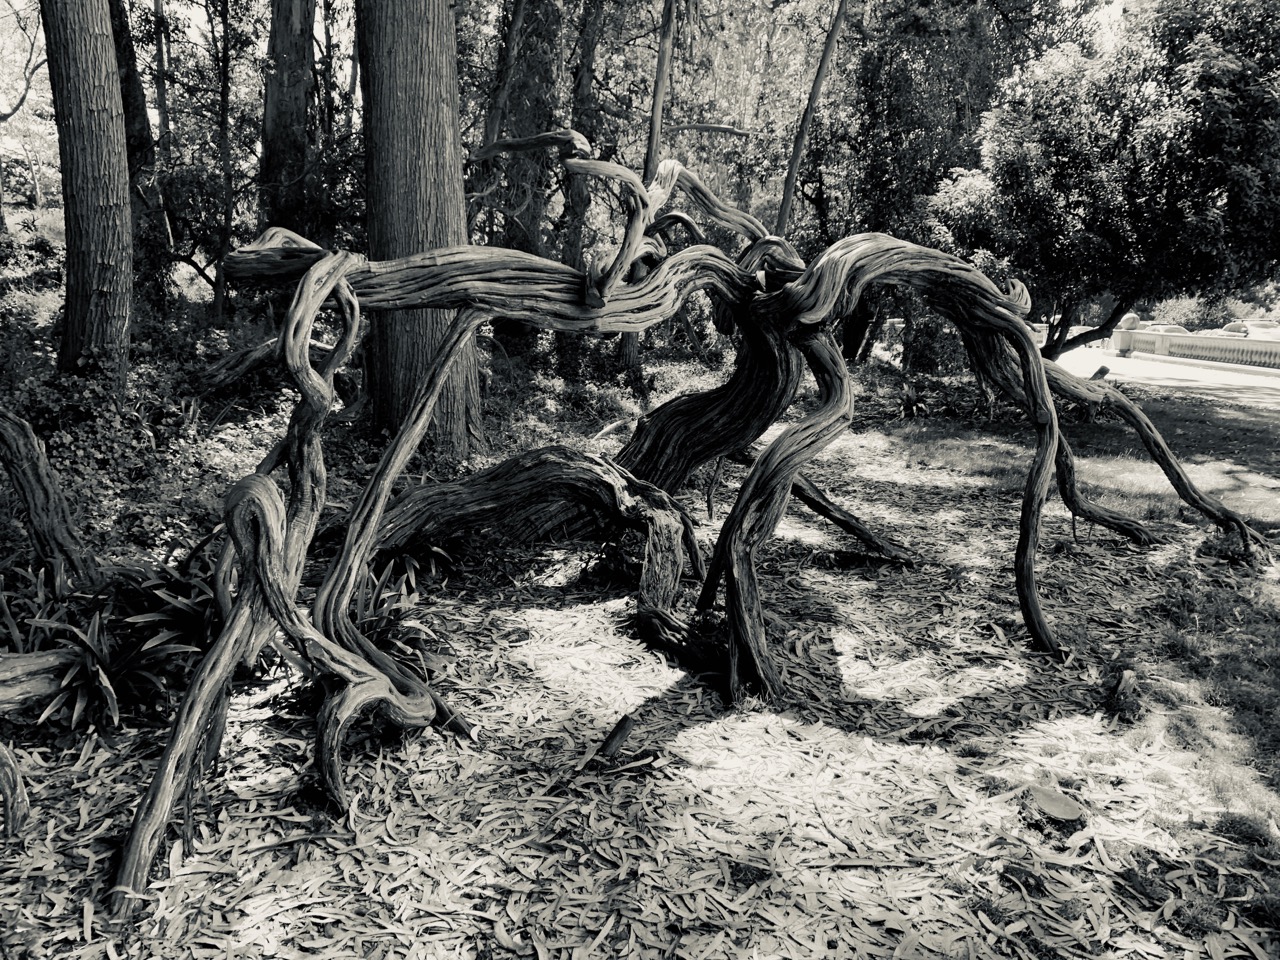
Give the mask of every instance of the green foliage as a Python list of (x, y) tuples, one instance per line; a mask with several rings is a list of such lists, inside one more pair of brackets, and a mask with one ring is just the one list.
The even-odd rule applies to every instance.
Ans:
[(1131, 29), (1104, 50), (1071, 45), (1056, 47), (1006, 81), (983, 123), (981, 168), (958, 170), (931, 198), (932, 233), (950, 248), (969, 255), (984, 250), (1030, 281), (1037, 315), (1060, 313), (1070, 324), (1084, 304), (1109, 292), (1126, 309), (1137, 301), (1190, 293), (1217, 294), (1270, 278), (1280, 256), (1280, 55), (1255, 17), (1276, 15), (1269, 0), (1220, 0), (1206, 5), (1170, 0), (1159, 5), (1143, 27)]
[(1222, 298), (1204, 298), (1192, 296), (1171, 297), (1154, 305), (1152, 313), (1152, 322), (1159, 324), (1174, 324), (1182, 326), (1191, 331), (1218, 329), (1231, 320), (1231, 314), (1227, 302)]
[(170, 706), (173, 693), (181, 688), (198, 655), (219, 627), (221, 619), (212, 586), (213, 564), (201, 554), (180, 566), (160, 565), (108, 568), (106, 585), (92, 591), (74, 589), (59, 572), (51, 578), (30, 570), (12, 571), (0, 580), (0, 648), (23, 654), (62, 648), (74, 654), (56, 697), (47, 705), (38, 722), (56, 718), (74, 728), (88, 723), (117, 725), (125, 715), (139, 718), (163, 716)]

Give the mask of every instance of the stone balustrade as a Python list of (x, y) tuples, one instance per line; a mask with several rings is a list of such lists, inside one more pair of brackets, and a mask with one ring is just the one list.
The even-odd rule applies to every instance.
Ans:
[(1134, 329), (1130, 330), (1117, 329), (1112, 333), (1111, 344), (1121, 357), (1135, 352), (1161, 356), (1214, 361), (1263, 367), (1280, 368), (1280, 340), (1249, 337), (1205, 336)]

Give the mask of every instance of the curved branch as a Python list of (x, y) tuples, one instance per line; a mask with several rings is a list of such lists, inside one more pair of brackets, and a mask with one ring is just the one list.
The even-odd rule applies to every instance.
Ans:
[(782, 693), (782, 679), (768, 652), (753, 552), (772, 535), (782, 515), (799, 470), (846, 429), (852, 415), (852, 388), (840, 349), (828, 332), (816, 331), (797, 345), (813, 373), (819, 388), (819, 408), (779, 436), (762, 454), (742, 486), (733, 508), (722, 529), (698, 605), (703, 612), (712, 606), (722, 576), (726, 584), (726, 607), (730, 645), (730, 695), (736, 700), (756, 688), (769, 698)]
[(42, 444), (26, 421), (6, 410), (0, 409), (0, 462), (5, 468), (26, 509), (29, 533), (40, 564), (63, 567), (85, 586), (91, 586), (99, 581), (100, 573), (96, 558), (83, 544), (67, 503), (57, 483)]

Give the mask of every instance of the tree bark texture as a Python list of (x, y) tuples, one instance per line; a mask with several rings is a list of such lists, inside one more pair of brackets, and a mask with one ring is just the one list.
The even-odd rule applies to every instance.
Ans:
[(3, 835), (6, 840), (19, 836), (29, 814), (29, 800), (16, 758), (11, 750), (4, 744), (0, 744), (0, 818), (3, 822)]
[(309, 232), (307, 177), (308, 151), (308, 106), (313, 85), (315, 0), (272, 0), (264, 91), (262, 148), (259, 181), (260, 219), (264, 225), (277, 225), (305, 234)]
[(60, 691), (62, 679), (76, 655), (73, 651), (64, 649), (26, 653), (0, 654), (0, 714), (10, 716), (27, 707), (43, 707)]
[(0, 462), (5, 468), (26, 509), (28, 529), (37, 558), (42, 565), (60, 566), (84, 586), (90, 586), (99, 580), (99, 569), (95, 557), (83, 544), (68, 505), (45, 454), (43, 446), (26, 421), (5, 410), (0, 410)]
[(137, 300), (158, 311), (163, 309), (169, 268), (168, 233), (162, 198), (156, 179), (156, 150), (149, 119), (146, 97), (139, 71), (125, 0), (109, 0), (112, 29), (124, 116), (129, 179), (133, 250), (134, 293)]
[[(366, 152), (367, 216), (370, 256), (382, 260), (465, 243), (454, 23), (448, 0), (361, 0), (357, 5), (357, 26), (361, 52)], [(397, 309), (375, 323), (366, 346), (367, 387), (376, 424), (394, 430), (405, 421), (424, 373), (441, 347), (451, 317), (440, 310)], [(473, 345), (467, 343), (442, 396), (434, 426), (434, 438), (442, 451), (461, 458), (480, 438), (478, 369)]]
[(106, 362), (122, 369), (126, 360), (132, 288), (132, 245), (127, 156), (122, 102), (107, 0), (40, 0), (49, 53), (49, 72), (58, 129), (66, 227), (66, 312), (58, 357), (58, 368), (67, 372), (79, 368), (94, 348), (106, 352)]

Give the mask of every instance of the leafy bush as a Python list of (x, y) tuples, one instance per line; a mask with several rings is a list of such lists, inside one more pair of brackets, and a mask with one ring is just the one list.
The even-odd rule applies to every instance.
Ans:
[(56, 717), (74, 728), (87, 723), (118, 725), (122, 716), (162, 716), (171, 705), (173, 691), (181, 689), (200, 652), (220, 627), (221, 617), (212, 586), (213, 564), (201, 554), (180, 567), (164, 564), (108, 569), (106, 584), (93, 591), (73, 589), (59, 571), (52, 576), (27, 569), (0, 578), (0, 648), (23, 654), (63, 648), (75, 654), (58, 693), (41, 715), (40, 722)]
[(1227, 301), (1220, 299), (1205, 299), (1184, 296), (1167, 299), (1156, 304), (1153, 310), (1152, 322), (1158, 324), (1169, 324), (1183, 326), (1189, 331), (1217, 329), (1232, 320)]

